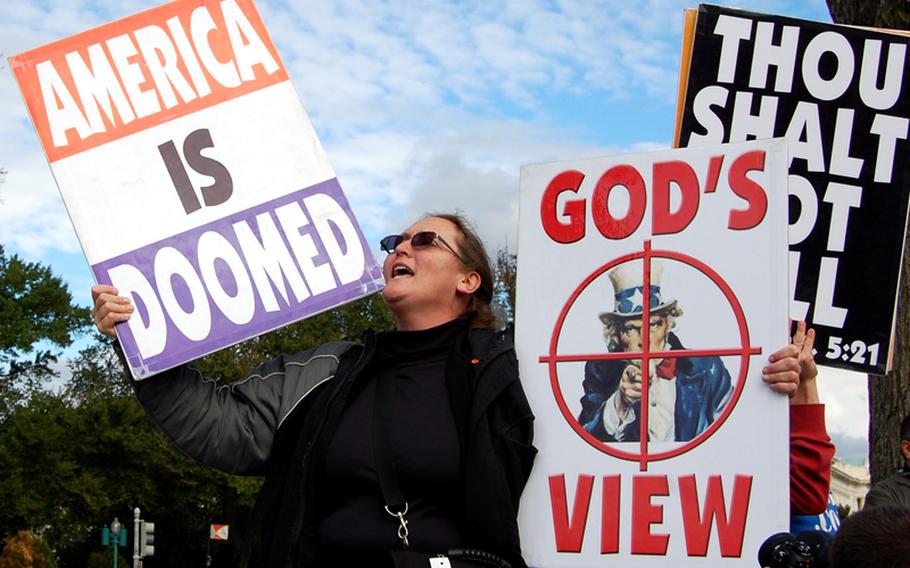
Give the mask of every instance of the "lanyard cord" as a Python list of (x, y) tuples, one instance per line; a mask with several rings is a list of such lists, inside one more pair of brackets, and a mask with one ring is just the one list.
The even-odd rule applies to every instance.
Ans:
[(408, 520), (404, 517), (408, 512), (409, 506), (406, 498), (400, 487), (390, 442), (393, 420), (396, 381), (397, 377), (393, 375), (377, 376), (376, 394), (374, 404), (373, 430), (374, 448), (374, 457), (376, 464), (377, 474), (385, 505), (385, 512), (399, 520), (398, 536), (401, 540), (405, 549), (409, 548), (408, 533)]

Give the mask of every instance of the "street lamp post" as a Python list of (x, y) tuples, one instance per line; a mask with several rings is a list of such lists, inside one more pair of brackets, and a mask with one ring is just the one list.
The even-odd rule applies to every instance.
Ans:
[(121, 524), (116, 516), (110, 526), (112, 541), (114, 547), (113, 558), (113, 564), (114, 568), (119, 568), (118, 559), (118, 551), (120, 543), (120, 538)]

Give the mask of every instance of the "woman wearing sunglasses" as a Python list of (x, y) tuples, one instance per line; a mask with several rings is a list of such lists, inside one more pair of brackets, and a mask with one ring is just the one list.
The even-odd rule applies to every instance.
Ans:
[[(439, 215), (422, 218), (401, 234), (382, 238), (381, 247), (385, 252), (383, 298), (397, 319), (397, 331), (364, 337), (363, 345), (336, 343), (269, 361), (229, 388), (206, 380), (189, 364), (135, 384), (137, 396), (154, 422), (184, 451), (203, 462), (229, 472), (267, 476), (256, 507), (262, 567), (485, 566), (523, 566), (516, 518), (519, 499), (533, 463), (532, 416), (518, 378), (517, 362), (510, 340), (493, 330), (491, 268), (482, 243), (459, 216)], [(801, 324), (793, 343), (773, 354), (763, 376), (773, 390), (791, 395), (798, 420), (791, 423), (792, 485), (794, 510), (817, 513), (824, 509), (832, 449), (824, 430), (823, 414), (814, 393), (816, 372), (812, 357), (812, 334)], [(110, 286), (95, 286), (93, 315), (100, 331), (113, 335), (114, 324), (128, 320), (134, 308)], [(455, 549), (446, 560), (430, 557)]]
[[(380, 242), (387, 254), (382, 271), (386, 282), (382, 295), (398, 324), (395, 332), (365, 335), (363, 345), (334, 343), (264, 363), (244, 380), (227, 387), (205, 380), (191, 364), (173, 369), (134, 385), (139, 399), (154, 422), (185, 452), (205, 463), (230, 472), (267, 476), (256, 507), (262, 567), (469, 566), (525, 566), (520, 549), (517, 521), (518, 504), (536, 452), (532, 444), (532, 415), (518, 377), (517, 361), (510, 340), (495, 330), (491, 308), (493, 274), (481, 241), (462, 218), (453, 214), (423, 217), (399, 235), (390, 235)], [(110, 286), (94, 286), (94, 317), (99, 330), (108, 334), (132, 313), (132, 306)]]

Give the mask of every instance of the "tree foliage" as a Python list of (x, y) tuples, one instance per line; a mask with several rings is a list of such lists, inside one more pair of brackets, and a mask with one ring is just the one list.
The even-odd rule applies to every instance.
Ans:
[(126, 374), (113, 348), (111, 339), (95, 331), (94, 342), (83, 349), (76, 358), (69, 360), (67, 365), (71, 374), (65, 388), (66, 398), (75, 404), (90, 404), (97, 399), (101, 401), (130, 396), (132, 390)]
[(3, 549), (0, 555), (0, 568), (56, 568), (57, 564), (51, 550), (43, 540), (36, 537), (31, 531), (23, 530), (5, 539)]
[(0, 536), (10, 536), (21, 530), (40, 532), (64, 566), (84, 566), (92, 553), (100, 551), (100, 529), (118, 516), (132, 534), (133, 507), (140, 506), (143, 517), (156, 523), (156, 562), (172, 566), (200, 565), (204, 562), (210, 518), (233, 523), (232, 515), (248, 518), (259, 486), (258, 479), (236, 478), (196, 463), (180, 452), (155, 429), (124, 385), (125, 377), (108, 344), (96, 344), (82, 351), (72, 364), (73, 379), (61, 393), (34, 391), (23, 404), (18, 405), (0, 425), (0, 515)]
[[(0, 537), (11, 537), (23, 530), (42, 535), (63, 566), (110, 565), (110, 552), (100, 550), (100, 529), (117, 516), (132, 534), (133, 507), (140, 507), (143, 518), (156, 523), (156, 553), (148, 565), (197, 566), (204, 564), (208, 542), (208, 525), (213, 522), (230, 524), (232, 540), (226, 545), (212, 546), (216, 565), (226, 565), (246, 551), (239, 548), (251, 529), (253, 505), (262, 481), (257, 478), (230, 476), (194, 462), (170, 443), (150, 422), (133, 396), (128, 378), (108, 339), (100, 335), (68, 363), (72, 376), (60, 392), (33, 390), (0, 421), (0, 516)], [(198, 363), (204, 372), (225, 382), (240, 378), (257, 365), (278, 354), (298, 351), (331, 340), (358, 340), (366, 328), (390, 329), (395, 322), (377, 294), (275, 331), (207, 357)]]
[(910, 5), (904, 0), (827, 0), (828, 8), (833, 20), (837, 23), (895, 29), (910, 29)]
[[(904, 462), (899, 449), (899, 423), (910, 411), (910, 312), (907, 308), (910, 303), (910, 273), (907, 268), (910, 261), (905, 253), (900, 284), (894, 349), (893, 374), (884, 377), (868, 375), (869, 407), (870, 420), (869, 429), (869, 456), (871, 480), (873, 484), (890, 475)], [(910, 29), (910, 4), (905, 0), (828, 0), (829, 12), (836, 23), (897, 29)]]
[(75, 335), (87, 328), (90, 323), (88, 310), (73, 303), (67, 285), (46, 266), (21, 260), (17, 255), (7, 256), (0, 244), (0, 397), (8, 403), (41, 384), (42, 380), (55, 374), (50, 365), (57, 361), (58, 352), (52, 351), (51, 347), (64, 348), (71, 344)]
[[(113, 547), (109, 546), (102, 551), (92, 552), (85, 564), (86, 568), (110, 568), (114, 565), (113, 552)], [(125, 555), (121, 552), (118, 557), (117, 564), (117, 568), (129, 568), (132, 566), (131, 555)]]
[(514, 322), (514, 311), (516, 303), (517, 261), (517, 255), (511, 252), (504, 246), (497, 251), (494, 267), (495, 278), (494, 289), (494, 309), (501, 314), (505, 323)]

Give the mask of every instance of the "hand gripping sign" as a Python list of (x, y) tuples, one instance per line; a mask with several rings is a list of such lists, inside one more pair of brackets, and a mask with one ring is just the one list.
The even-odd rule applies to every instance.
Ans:
[(97, 281), (115, 286), (136, 304), (137, 314), (117, 331), (134, 376), (139, 379), (372, 292), (381, 287), (381, 274), (257, 11), (250, 0), (179, 0), (10, 58), (11, 64), (84, 251)]
[(526, 557), (532, 566), (599, 566), (608, 561), (624, 566), (665, 566), (671, 560), (687, 566), (752, 566), (761, 541), (788, 526), (787, 399), (771, 392), (760, 379), (768, 355), (787, 343), (786, 142), (777, 139), (743, 144), (527, 166), (522, 171), (516, 339), (523, 381), (538, 420), (536, 443), (541, 450), (522, 502), (520, 519)]

